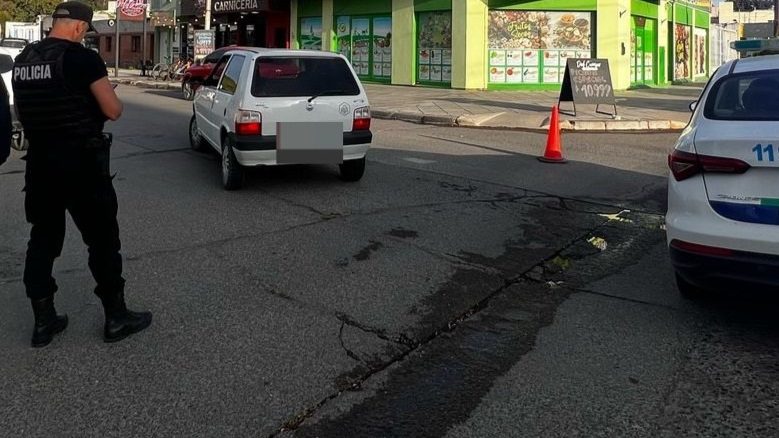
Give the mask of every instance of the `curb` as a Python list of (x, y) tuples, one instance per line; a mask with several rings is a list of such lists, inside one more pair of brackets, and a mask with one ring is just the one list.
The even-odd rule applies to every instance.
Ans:
[[(453, 116), (449, 115), (427, 115), (414, 111), (398, 111), (390, 109), (371, 109), (372, 118), (387, 120), (397, 120), (420, 124), (441, 126), (526, 131), (543, 133), (549, 130), (548, 117), (539, 127), (529, 126), (507, 126), (496, 124), (479, 124), (472, 115)], [(612, 132), (679, 132), (686, 127), (688, 123), (672, 120), (562, 120), (559, 127), (562, 131), (607, 133)], [(154, 82), (129, 78), (108, 78), (113, 83), (134, 86), (141, 88), (179, 90), (181, 86), (179, 82)]]

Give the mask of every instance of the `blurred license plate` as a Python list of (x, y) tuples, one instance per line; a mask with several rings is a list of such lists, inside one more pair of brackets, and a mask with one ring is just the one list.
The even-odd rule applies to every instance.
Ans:
[(338, 122), (277, 122), (276, 151), (278, 164), (341, 164), (343, 160), (343, 122)]

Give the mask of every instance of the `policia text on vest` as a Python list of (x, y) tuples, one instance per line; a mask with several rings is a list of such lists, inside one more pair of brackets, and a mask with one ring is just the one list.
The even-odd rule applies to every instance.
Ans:
[(31, 81), (52, 79), (52, 63), (48, 64), (40, 65), (32, 65), (13, 68), (13, 81)]

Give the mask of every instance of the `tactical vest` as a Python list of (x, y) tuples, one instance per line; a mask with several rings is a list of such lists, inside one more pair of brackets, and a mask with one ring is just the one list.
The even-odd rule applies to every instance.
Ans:
[(68, 89), (63, 71), (63, 60), (67, 50), (74, 48), (75, 43), (63, 40), (40, 47), (40, 43), (29, 44), (16, 59), (12, 74), (12, 82), (18, 116), (26, 135), (32, 143), (45, 141), (74, 142), (99, 135), (102, 131), (105, 119), (95, 99), (87, 92)]

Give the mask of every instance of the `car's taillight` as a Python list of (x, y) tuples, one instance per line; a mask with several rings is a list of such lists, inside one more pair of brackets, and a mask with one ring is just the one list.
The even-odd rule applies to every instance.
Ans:
[(354, 113), (353, 126), (352, 131), (360, 131), (369, 130), (371, 122), (370, 107), (363, 107), (355, 109)]
[(732, 256), (735, 252), (730, 249), (710, 246), (697, 244), (675, 239), (671, 241), (670, 246), (683, 251), (705, 255), (722, 256)]
[(702, 172), (721, 173), (741, 174), (745, 172), (750, 168), (749, 164), (741, 160), (730, 158), (716, 157), (696, 154), (678, 150), (674, 150), (668, 157), (668, 165), (674, 176), (677, 181), (681, 181)]
[(235, 133), (238, 135), (261, 135), (261, 127), (262, 117), (261, 113), (253, 111), (240, 110), (236, 113), (235, 122)]

